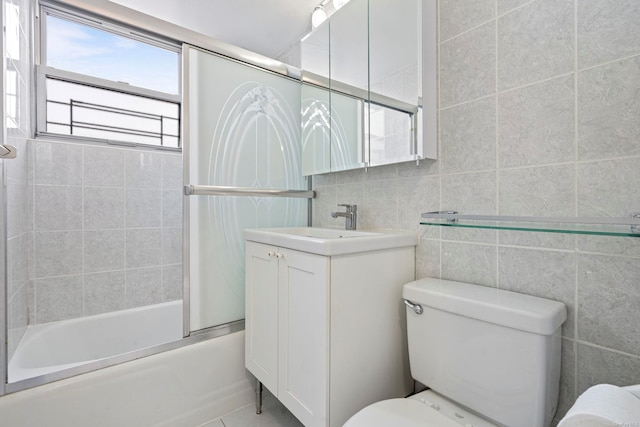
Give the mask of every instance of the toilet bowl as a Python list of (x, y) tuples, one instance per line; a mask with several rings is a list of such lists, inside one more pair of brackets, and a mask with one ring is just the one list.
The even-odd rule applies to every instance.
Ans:
[(471, 427), (499, 427), (492, 423), (465, 409), (461, 408), (453, 402), (431, 390), (427, 390), (404, 399), (402, 398), (385, 400), (368, 406), (349, 419), (344, 425), (344, 427), (445, 427), (458, 427), (462, 426)]
[(371, 404), (354, 415), (345, 423), (343, 427), (410, 427), (414, 426), (455, 427), (463, 426), (484, 427), (508, 426), (513, 427), (549, 427), (556, 411), (559, 388), (560, 360), (560, 327), (566, 319), (566, 309), (563, 303), (488, 287), (430, 278), (424, 278), (404, 286), (403, 295), (406, 305), (409, 357), (412, 377), (431, 389), (404, 399), (391, 399)]

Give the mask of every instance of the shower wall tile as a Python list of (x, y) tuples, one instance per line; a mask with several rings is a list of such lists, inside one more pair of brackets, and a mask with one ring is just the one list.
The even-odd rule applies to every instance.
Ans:
[(126, 208), (125, 223), (127, 228), (160, 227), (162, 218), (162, 194), (161, 190), (151, 189), (126, 189)]
[(634, 0), (582, 0), (577, 3), (577, 10), (578, 24), (577, 28), (578, 40), (578, 68), (584, 68), (640, 53), (640, 27), (637, 22), (640, 15), (640, 3)]
[[(475, 172), (463, 174), (441, 175), (441, 210), (448, 211), (456, 211), (462, 213), (473, 212), (479, 214), (493, 215), (496, 211), (497, 200), (496, 195), (496, 172)], [(443, 239), (496, 244), (497, 232), (490, 230), (458, 229), (443, 228), (441, 231)]]
[(517, 7), (519, 7), (527, 3), (529, 3), (533, 0), (497, 0), (497, 7), (498, 15), (501, 15), (510, 11)]
[(82, 146), (75, 144), (53, 143), (38, 141), (35, 145), (35, 184), (60, 185), (82, 185)]
[(496, 87), (496, 50), (495, 23), (489, 23), (448, 41), (440, 46), (440, 61), (439, 65), (440, 85), (440, 106), (445, 107), (480, 98), (495, 93)]
[(472, 283), (486, 286), (495, 287), (497, 284), (497, 254), (496, 247), (487, 245), (460, 243), (443, 241), (441, 245), (441, 275), (442, 279)]
[(84, 229), (101, 229), (124, 228), (125, 224), (125, 193), (123, 188), (116, 188), (84, 187)]
[(148, 229), (130, 229), (126, 230), (126, 269), (156, 266), (161, 265), (162, 241), (160, 228), (150, 228)]
[(84, 185), (90, 187), (94, 186), (103, 187), (124, 187), (124, 151), (116, 148), (106, 148), (90, 146), (84, 146), (83, 160), (84, 158), (83, 169)]
[(6, 274), (7, 282), (7, 298), (11, 298), (18, 290), (28, 278), (28, 258), (27, 258), (29, 239), (27, 234), (23, 234), (16, 237), (7, 239), (6, 247), (7, 265)]
[(35, 185), (35, 231), (81, 230), (82, 226), (82, 187), (39, 185)]
[(640, 258), (640, 239), (621, 239), (617, 237), (601, 236), (590, 236), (577, 236), (577, 249), (583, 252), (587, 252)]
[(381, 228), (397, 228), (398, 216), (397, 212), (398, 208), (398, 181), (393, 180), (387, 180), (367, 182), (364, 188), (364, 192), (362, 208), (359, 207), (358, 218), (362, 228), (368, 228), (372, 229)]
[(442, 41), (446, 40), (483, 23), (495, 17), (495, 0), (476, 0), (461, 2), (457, 0), (440, 0), (439, 5), (440, 35)]
[(152, 268), (147, 268), (128, 270), (126, 272), (126, 307), (130, 308), (154, 304), (162, 302), (162, 271), (160, 267), (154, 267)]
[(398, 169), (397, 164), (391, 164), (389, 165), (385, 165), (370, 167), (367, 172), (363, 176), (364, 181), (374, 181), (394, 179), (398, 177)]
[(176, 265), (164, 265), (162, 268), (162, 301), (165, 302), (177, 300), (181, 299), (183, 294), (183, 269), (181, 263)]
[(337, 177), (339, 173), (326, 173), (328, 174), (313, 175), (313, 187), (321, 187), (335, 185)]
[(425, 175), (438, 175), (440, 166), (440, 161), (431, 159), (425, 159), (418, 162), (406, 162), (397, 164), (398, 170), (398, 177), (400, 178), (413, 177)]
[(441, 267), (440, 247), (441, 244), (439, 240), (424, 239), (420, 239), (416, 248), (416, 278), (430, 277), (441, 278), (440, 265)]
[(439, 176), (430, 176), (426, 175), (412, 178), (403, 178), (398, 180), (398, 200), (404, 201), (398, 204), (398, 222), (397, 227), (401, 229), (410, 230), (422, 231), (422, 227), (419, 224), (421, 213), (439, 210), (440, 180)]
[(182, 262), (182, 248), (183, 244), (182, 235), (182, 228), (177, 228), (173, 229), (167, 228), (162, 228), (162, 265), (177, 264)]
[(640, 212), (640, 168), (638, 168), (638, 158), (627, 158), (629, 159), (612, 160), (597, 162), (591, 162), (578, 164), (577, 176), (578, 184), (578, 215), (585, 217), (606, 217), (613, 216), (624, 217), (636, 212)]
[(180, 153), (174, 154), (163, 154), (161, 159), (162, 175), (161, 187), (167, 189), (182, 189), (183, 183), (183, 174), (182, 157)]
[(574, 81), (573, 76), (565, 76), (500, 94), (498, 103), (499, 143), (500, 167), (511, 167), (541, 165), (574, 161), (574, 126), (575, 106)]
[(617, 257), (600, 255), (581, 254), (579, 258), (578, 271), (579, 278), (578, 299), (578, 335), (581, 340), (612, 349), (638, 355), (640, 354), (640, 337), (637, 332), (638, 312), (640, 305), (640, 288), (639, 284), (640, 266), (636, 258)]
[(579, 159), (588, 160), (640, 155), (640, 124), (638, 118), (640, 114), (640, 104), (637, 99), (640, 85), (640, 56), (583, 71), (578, 74), (578, 111)]
[(328, 186), (326, 187), (314, 187), (315, 193), (315, 197), (313, 203), (313, 225), (321, 227), (335, 227), (339, 226), (338, 219), (331, 218), (331, 212), (337, 211), (336, 190), (336, 186)]
[(573, 250), (576, 245), (576, 239), (575, 235), (558, 233), (551, 233), (535, 232), (535, 233), (519, 231), (499, 231), (498, 236), (500, 245), (528, 247), (563, 250)]
[(532, 83), (573, 71), (574, 67), (574, 13), (573, 0), (537, 0), (498, 19), (498, 87), (500, 91)]
[[(173, 299), (180, 299), (182, 283), (181, 267), (182, 257), (182, 159), (180, 153), (163, 153), (124, 148), (39, 141), (29, 141), (35, 147), (31, 171), (36, 170), (36, 187), (15, 182), (12, 198), (22, 195), (21, 204), (15, 202), (13, 229), (17, 236), (9, 244), (10, 257), (19, 258), (10, 264), (10, 286), (14, 293), (22, 287), (32, 290), (31, 302), (32, 323), (119, 310), (140, 303), (144, 287), (138, 286), (134, 304), (125, 300), (126, 269), (153, 267), (159, 272), (164, 257), (169, 266), (166, 281), (167, 294)], [(47, 304), (57, 303), (57, 299), (38, 294), (38, 284), (49, 280), (77, 276), (84, 285), (70, 299), (82, 302), (63, 313)], [(157, 297), (148, 300), (162, 301), (163, 275), (156, 274)], [(30, 274), (39, 280), (33, 286), (28, 286)], [(35, 237), (30, 237), (33, 224), (36, 228)], [(33, 267), (19, 259), (31, 259)], [(22, 251), (33, 255), (20, 258)], [(65, 173), (58, 173), (57, 168), (66, 169)], [(32, 212), (31, 220), (25, 212)]]
[(496, 213), (497, 202), (496, 187), (496, 174), (493, 170), (489, 172), (475, 172), (462, 174), (442, 175), (441, 180), (442, 189), (441, 194), (441, 208), (444, 210), (455, 210), (461, 213), (472, 212), (479, 214), (483, 214), (492, 215)]
[[(339, 185), (342, 184), (361, 182), (365, 180), (365, 174), (362, 169), (354, 169), (356, 170), (351, 170), (338, 172), (334, 174), (335, 178), (335, 184)], [(375, 168), (371, 168), (372, 171)]]
[(82, 262), (82, 231), (61, 231), (59, 232), (35, 232), (35, 277), (40, 278), (54, 276), (81, 274), (83, 269)]
[(125, 186), (129, 188), (160, 188), (162, 181), (162, 159), (163, 155), (155, 152), (139, 151), (129, 150), (125, 152)]
[(53, 277), (35, 280), (35, 297), (36, 319), (37, 323), (43, 323), (83, 316), (83, 275), (67, 276)]
[(491, 97), (442, 110), (440, 114), (440, 137), (441, 153), (440, 160), (443, 173), (467, 172), (491, 169), (496, 169), (496, 97)]
[(6, 183), (6, 196), (7, 200), (13, 203), (7, 203), (6, 210), (7, 219), (6, 220), (6, 232), (8, 238), (14, 237), (27, 232), (32, 231), (33, 227), (32, 205), (33, 193), (33, 187), (25, 183), (12, 178), (7, 178)]
[(162, 190), (162, 227), (182, 227), (183, 198), (183, 195), (181, 190)]
[(582, 343), (578, 343), (577, 350), (577, 394), (580, 394), (593, 385), (605, 383), (621, 386), (632, 385), (637, 384), (640, 377), (640, 357), (620, 353)]
[(563, 326), (563, 336), (571, 338), (575, 336), (575, 324), (574, 320), (575, 312), (575, 300), (576, 296), (575, 285), (576, 279), (575, 256), (573, 252), (564, 252), (535, 249), (511, 248), (502, 247), (498, 249), (499, 277), (498, 288), (550, 299), (564, 303), (567, 308), (567, 319)]
[(125, 271), (111, 271), (108, 272), (85, 274), (84, 279), (84, 283), (85, 315), (92, 315), (125, 309)]
[(125, 231), (121, 230), (90, 230), (84, 232), (84, 272), (88, 273), (119, 270), (125, 269)]
[(501, 215), (550, 216), (574, 216), (574, 204), (575, 197), (574, 178), (574, 165), (568, 165), (562, 165), (503, 170), (499, 172), (499, 206)]

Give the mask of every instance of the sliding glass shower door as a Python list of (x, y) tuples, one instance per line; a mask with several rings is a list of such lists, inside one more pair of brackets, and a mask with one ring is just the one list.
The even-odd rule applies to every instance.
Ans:
[[(188, 120), (185, 137), (185, 179), (188, 185), (201, 188), (218, 187), (295, 190), (305, 190), (308, 185), (301, 172), (300, 122), (300, 82), (191, 47), (185, 47), (183, 52), (186, 65), (184, 94)], [(187, 196), (189, 266), (185, 266), (190, 291), (190, 332), (244, 318), (244, 243), (242, 230), (246, 228), (285, 226), (302, 226), (307, 224), (307, 200), (300, 198), (265, 197), (253, 195), (196, 195)]]

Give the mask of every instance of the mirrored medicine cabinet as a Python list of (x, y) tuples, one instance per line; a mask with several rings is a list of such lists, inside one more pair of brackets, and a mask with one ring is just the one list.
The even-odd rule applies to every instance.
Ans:
[(351, 0), (305, 37), (301, 42), (302, 118), (302, 167), (304, 176), (401, 162), (436, 158), (436, 0)]

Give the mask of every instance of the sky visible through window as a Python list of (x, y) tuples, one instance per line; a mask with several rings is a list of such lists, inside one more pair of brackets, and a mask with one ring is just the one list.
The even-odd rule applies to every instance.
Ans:
[[(46, 66), (51, 67), (46, 78), (46, 131), (52, 133), (96, 138), (148, 145), (159, 145), (176, 148), (180, 147), (179, 135), (180, 119), (179, 102), (168, 100), (162, 96), (156, 98), (140, 89), (149, 89), (171, 95), (178, 95), (180, 84), (179, 77), (180, 55), (175, 51), (166, 49), (105, 30), (55, 16), (46, 14)], [(106, 80), (103, 84), (81, 77), (76, 81), (71, 81), (63, 74), (54, 70), (62, 70)], [(127, 83), (131, 88), (123, 89), (110, 82)]]
[(178, 95), (178, 74), (179, 62), (178, 53), (144, 43), (109, 32), (56, 17), (47, 14), (47, 65), (59, 69), (125, 83), (135, 86)]

